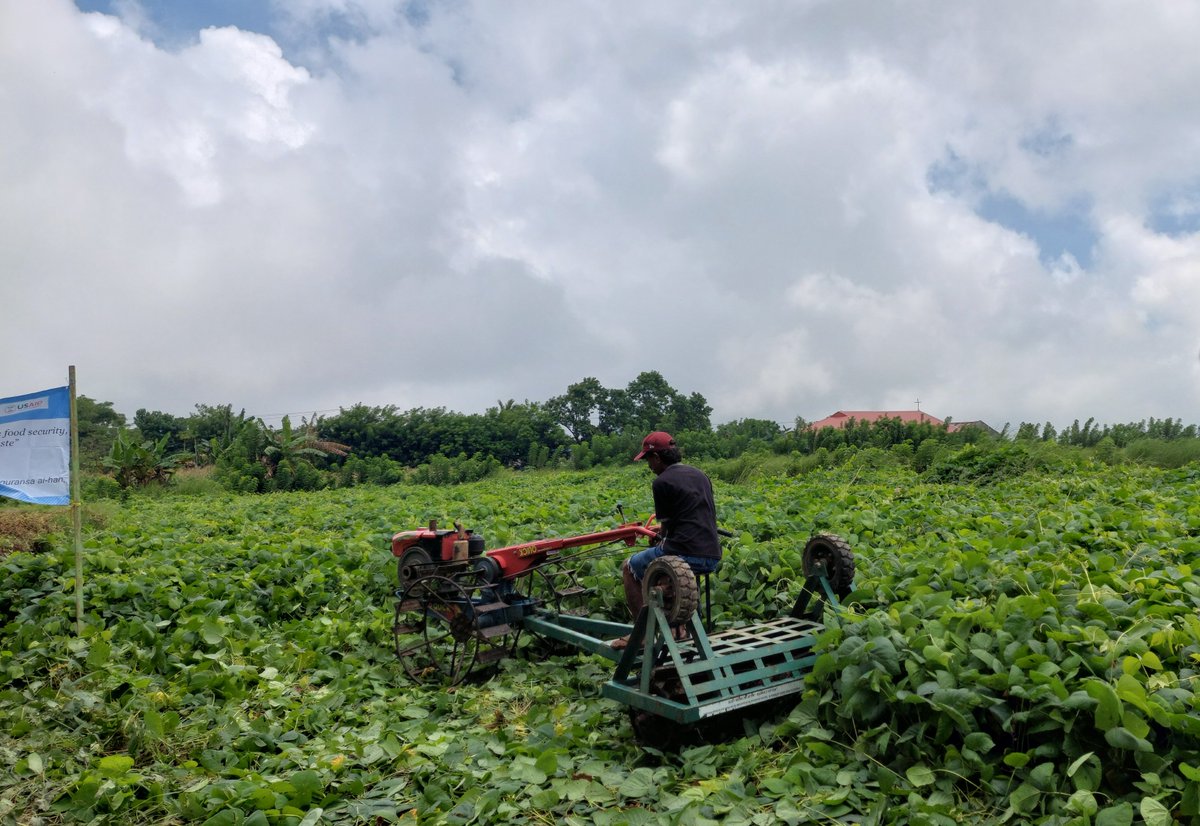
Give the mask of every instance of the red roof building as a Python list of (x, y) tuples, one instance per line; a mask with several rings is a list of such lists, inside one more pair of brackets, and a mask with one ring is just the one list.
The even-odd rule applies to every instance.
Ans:
[(843, 428), (852, 418), (858, 422), (874, 422), (884, 418), (897, 419), (905, 423), (927, 423), (937, 426), (943, 425), (943, 421), (920, 410), (906, 410), (904, 411), (838, 411), (830, 416), (810, 424), (809, 427), (815, 430), (827, 427)]

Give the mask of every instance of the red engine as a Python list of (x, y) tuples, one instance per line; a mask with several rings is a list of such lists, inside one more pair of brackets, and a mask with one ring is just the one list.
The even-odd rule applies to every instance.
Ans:
[(545, 539), (486, 551), (483, 537), (456, 525), (455, 530), (438, 530), (434, 521), (428, 528), (396, 533), (392, 539), (392, 554), (399, 558), (398, 578), (404, 583), (434, 571), (437, 564), (483, 558), (475, 564), (488, 573), (487, 580), (512, 579), (554, 556), (560, 550), (621, 541), (632, 547), (640, 538), (657, 539), (659, 530), (648, 526), (653, 517), (646, 523), (628, 523), (611, 530), (565, 538)]

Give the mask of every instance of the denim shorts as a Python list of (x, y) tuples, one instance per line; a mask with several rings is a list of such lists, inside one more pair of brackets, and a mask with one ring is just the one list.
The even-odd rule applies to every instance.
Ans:
[[(647, 568), (653, 560), (669, 553), (663, 544), (652, 546), (633, 555), (629, 558), (628, 562), (635, 579), (640, 582), (644, 578)], [(686, 562), (696, 574), (710, 573), (716, 570), (721, 560), (710, 557), (703, 557), (681, 555), (678, 556)]]

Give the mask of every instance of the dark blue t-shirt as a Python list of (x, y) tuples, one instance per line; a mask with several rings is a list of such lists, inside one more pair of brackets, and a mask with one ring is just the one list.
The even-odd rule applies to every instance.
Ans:
[(708, 477), (700, 470), (691, 466), (675, 463), (666, 467), (652, 482), (656, 518), (663, 527), (666, 540), (666, 550), (671, 554), (721, 559), (721, 550), (717, 528), (712, 485)]

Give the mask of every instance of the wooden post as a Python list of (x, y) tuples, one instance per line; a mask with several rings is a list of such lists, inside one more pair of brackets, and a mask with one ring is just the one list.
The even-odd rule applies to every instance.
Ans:
[(83, 568), (82, 561), (83, 551), (81, 533), (81, 513), (79, 468), (78, 419), (76, 396), (76, 382), (75, 365), (70, 365), (69, 370), (69, 396), (71, 452), (70, 457), (71, 510), (74, 541), (75, 565), (75, 605), (77, 635), (83, 635)]

